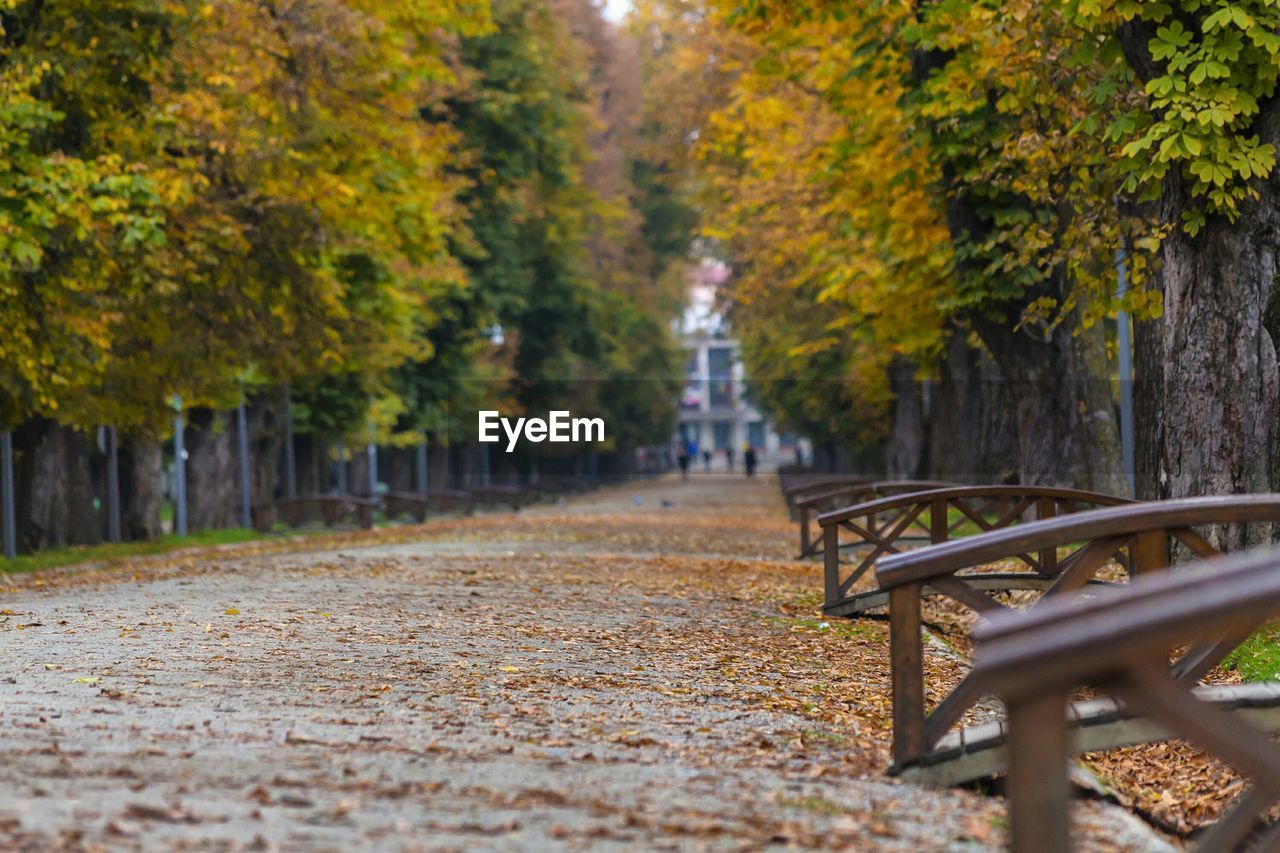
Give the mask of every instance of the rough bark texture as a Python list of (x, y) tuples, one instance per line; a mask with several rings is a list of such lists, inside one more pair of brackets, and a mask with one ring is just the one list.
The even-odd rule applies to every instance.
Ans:
[[(1015, 430), (1018, 477), (1022, 483), (1089, 488), (1113, 492), (1125, 488), (1116, 421), (1108, 374), (1096, 372), (1093, 342), (1074, 338), (1075, 318), (1067, 317), (1050, 330), (1019, 326), (1025, 308), (1044, 296), (1061, 303), (1070, 288), (1065, 269), (1058, 267), (1006, 302), (994, 303), (990, 296), (966, 318), (1000, 368), (1011, 401), (1008, 414)], [(981, 247), (994, 231), (990, 212), (992, 200), (985, 192), (975, 193), (966, 182), (967, 164), (947, 161), (940, 167), (947, 189), (946, 216), (949, 233), (958, 246)], [(951, 59), (949, 52), (923, 49), (912, 54), (913, 76), (920, 86)], [(961, 262), (961, 272), (981, 282), (991, 275), (979, 250), (977, 258)], [(1024, 200), (1009, 195), (999, 201), (1013, 207)], [(934, 131), (945, 136), (950, 131), (938, 126)]]
[(1163, 441), (1163, 318), (1133, 322), (1134, 336), (1134, 378), (1133, 389), (1134, 405), (1135, 481), (1134, 496), (1141, 500), (1155, 500), (1161, 497), (1159, 472), (1161, 449)]
[[(1155, 481), (1145, 492), (1162, 497), (1269, 491), (1277, 484), (1277, 361), (1275, 344), (1264, 322), (1276, 277), (1275, 249), (1280, 239), (1280, 175), (1275, 169), (1265, 181), (1255, 182), (1256, 198), (1242, 204), (1235, 223), (1213, 215), (1194, 238), (1181, 229), (1182, 213), (1198, 203), (1175, 169), (1163, 187), (1160, 217), (1173, 228), (1161, 247), (1160, 283), (1165, 303), (1158, 351), (1158, 365), (1151, 365), (1150, 376), (1160, 387), (1145, 394), (1144, 406), (1156, 403), (1160, 427), (1156, 453), (1151, 452), (1150, 437), (1144, 437), (1138, 465), (1154, 465)], [(1141, 82), (1163, 72), (1148, 50), (1156, 25), (1134, 19), (1117, 32), (1126, 57)], [(1263, 144), (1280, 145), (1280, 99), (1263, 99), (1252, 125), (1240, 133), (1257, 136)], [(1271, 530), (1232, 527), (1204, 532), (1223, 547), (1238, 547), (1270, 538)]]
[(931, 386), (929, 412), (929, 478), (975, 484), (998, 484), (1016, 482), (1019, 474), (1015, 454), (1016, 439), (1009, 411), (1008, 387), (995, 363), (985, 351), (969, 347), (963, 335), (957, 332), (949, 337), (939, 368), (939, 381)]
[(980, 322), (976, 324), (983, 341), (993, 355), (1007, 381), (1009, 412), (1016, 438), (1016, 458), (1021, 483), (1073, 487), (1118, 494), (1126, 493), (1114, 404), (1098, 330), (1074, 334), (1072, 318), (1067, 318), (1046, 336), (1014, 329), (1013, 317), (999, 322)]
[(891, 432), (885, 448), (885, 464), (886, 476), (891, 479), (913, 479), (920, 476), (926, 442), (924, 408), (920, 382), (916, 378), (914, 368), (904, 361), (896, 361), (889, 369), (890, 387), (895, 396)]
[(149, 540), (162, 534), (161, 515), (165, 487), (162, 445), (156, 440), (129, 436), (123, 441), (120, 450), (120, 485), (122, 505), (121, 521), (122, 535), (125, 540)]
[[(1168, 497), (1269, 491), (1273, 484), (1278, 390), (1276, 349), (1263, 320), (1276, 276), (1276, 247), (1280, 237), (1280, 190), (1269, 182), (1260, 201), (1247, 207), (1235, 224), (1213, 218), (1194, 239), (1177, 230), (1163, 241), (1161, 275), (1164, 298), (1162, 352), (1163, 434), (1158, 466), (1158, 492)], [(1185, 205), (1175, 186), (1166, 191), (1166, 217), (1171, 217)], [(1227, 547), (1246, 545), (1244, 530), (1225, 534)]]
[(20, 550), (29, 551), (73, 545), (92, 545), (102, 542), (102, 525), (94, 506), (95, 495), (90, 456), (94, 449), (89, 437), (77, 430), (43, 419), (34, 419), (22, 425), (13, 435), (17, 455), (15, 477), (17, 539)]
[(188, 456), (186, 473), (188, 500), (188, 528), (190, 532), (238, 527), (237, 510), (239, 498), (238, 471), (235, 446), (235, 434), (229, 415), (204, 409), (193, 409), (189, 413), (186, 435), (186, 445)]

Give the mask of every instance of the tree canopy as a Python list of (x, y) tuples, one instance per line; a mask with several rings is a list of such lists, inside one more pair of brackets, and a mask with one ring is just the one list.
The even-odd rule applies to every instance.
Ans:
[[(602, 88), (625, 52), (589, 0), (558, 3), (354, 0), (231, 2), (140, 0), (26, 2), (3, 0), (0, 57), (0, 246), (0, 418), (7, 427), (38, 415), (83, 428), (109, 424), (159, 436), (168, 427), (168, 400), (177, 393), (189, 407), (227, 408), (250, 394), (288, 384), (299, 402), (298, 426), (335, 438), (364, 433), (372, 417), (388, 441), (447, 433), (450, 404), (485, 397), (544, 407), (570, 391), (564, 380), (625, 378), (672, 362), (664, 315), (671, 303), (655, 297), (660, 266), (650, 257), (631, 169), (641, 153), (630, 138), (632, 117), (609, 113)], [(616, 129), (619, 162), (606, 167), (592, 139)], [(612, 326), (648, 331), (636, 345), (613, 334)], [(643, 429), (644, 440), (658, 440), (667, 421)]]

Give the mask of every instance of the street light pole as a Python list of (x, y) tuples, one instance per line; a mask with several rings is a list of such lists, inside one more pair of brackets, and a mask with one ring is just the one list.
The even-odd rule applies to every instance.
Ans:
[(12, 559), (16, 557), (16, 535), (12, 435), (11, 431), (0, 432), (0, 514), (3, 524), (4, 554), (6, 558)]
[(338, 445), (338, 453), (337, 486), (339, 495), (345, 495), (348, 493), (347, 484), (345, 441), (340, 441)]
[(117, 432), (114, 426), (106, 426), (105, 431), (107, 458), (107, 499), (108, 521), (108, 538), (110, 542), (117, 543), (121, 541), (122, 535)]
[[(1131, 322), (1128, 312), (1121, 310), (1117, 318), (1117, 337), (1120, 403), (1120, 421), (1123, 464), (1131, 497), (1136, 494), (1134, 415)], [(1124, 248), (1116, 252), (1117, 270), (1117, 295), (1122, 299), (1127, 291), (1126, 256)]]
[(366, 451), (367, 455), (368, 481), (369, 493), (370, 497), (377, 498), (377, 446), (375, 441), (372, 436), (373, 430), (371, 426), (371, 438), (367, 445)]
[(417, 467), (417, 481), (419, 493), (424, 497), (429, 496), (428, 443), (424, 440), (418, 444), (417, 449), (416, 463)]
[(175, 531), (180, 537), (188, 534), (187, 517), (186, 475), (185, 470), (186, 453), (184, 443), (184, 421), (181, 396), (174, 394), (173, 405), (176, 413), (174, 420), (175, 478)]

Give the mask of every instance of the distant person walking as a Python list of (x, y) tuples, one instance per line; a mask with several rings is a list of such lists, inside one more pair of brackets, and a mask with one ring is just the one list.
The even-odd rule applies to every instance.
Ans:
[(682, 448), (678, 456), (677, 460), (682, 476), (682, 481), (687, 481), (689, 468), (692, 456), (694, 452), (692, 443), (686, 443)]
[(710, 474), (711, 468), (712, 454), (710, 450), (704, 450), (702, 453), (705, 471)]
[(734, 450), (731, 446), (725, 449), (725, 453), (728, 471), (731, 472), (734, 470)]
[(758, 460), (754, 447), (747, 445), (744, 452), (744, 464), (747, 478), (754, 478)]

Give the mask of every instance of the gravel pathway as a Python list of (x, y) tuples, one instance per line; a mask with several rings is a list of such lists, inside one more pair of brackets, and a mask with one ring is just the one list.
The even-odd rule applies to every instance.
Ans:
[[(0, 849), (709, 849), (784, 846), (898, 850), (991, 848), (1004, 839), (1004, 802), (965, 791), (932, 791), (899, 784), (883, 776), (888, 739), (883, 624), (825, 626), (815, 615), (817, 566), (787, 562), (793, 536), (772, 482), (709, 477), (684, 485), (670, 480), (619, 488), (556, 506), (294, 546), (268, 554), (249, 549), (12, 579), (0, 603)], [(1090, 802), (1079, 809), (1079, 831), (1094, 849), (1158, 849), (1163, 842), (1117, 807)]]

